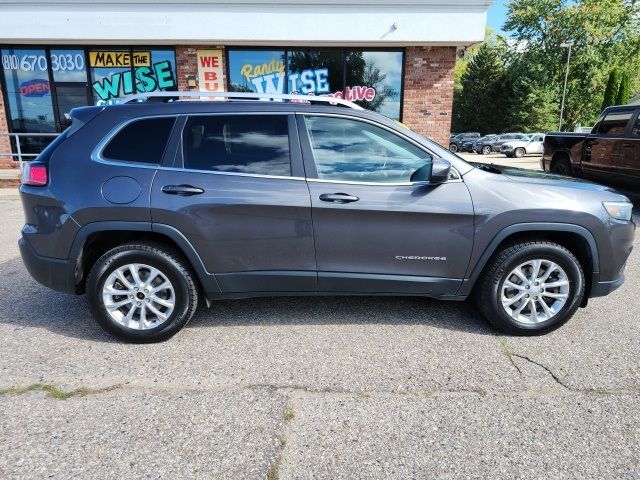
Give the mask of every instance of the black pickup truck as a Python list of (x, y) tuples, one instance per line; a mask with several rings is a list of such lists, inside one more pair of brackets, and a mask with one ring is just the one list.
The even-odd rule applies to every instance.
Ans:
[(611, 106), (604, 110), (590, 133), (547, 133), (544, 142), (544, 152), (541, 164), (542, 169), (550, 172), (578, 177), (614, 187), (629, 193), (640, 194), (640, 105)]

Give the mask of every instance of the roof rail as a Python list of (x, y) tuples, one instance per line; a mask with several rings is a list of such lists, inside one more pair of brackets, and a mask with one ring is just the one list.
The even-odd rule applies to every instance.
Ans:
[(153, 101), (156, 99), (167, 102), (176, 99), (184, 98), (196, 100), (203, 100), (207, 98), (235, 99), (250, 100), (270, 100), (275, 101), (288, 100), (293, 102), (304, 103), (319, 102), (345, 106), (357, 110), (364, 110), (362, 107), (352, 102), (342, 99), (326, 96), (283, 94), (265, 94), (245, 92), (208, 92), (186, 91), (162, 91), (137, 94), (120, 97), (121, 103), (127, 103), (143, 101)]

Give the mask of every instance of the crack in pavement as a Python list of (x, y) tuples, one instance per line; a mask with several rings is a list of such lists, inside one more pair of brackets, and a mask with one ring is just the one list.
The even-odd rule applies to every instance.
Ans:
[(122, 384), (117, 384), (97, 389), (93, 389), (84, 387), (79, 388), (69, 391), (63, 391), (50, 384), (35, 383), (24, 387), (20, 387), (0, 389), (0, 396), (18, 396), (33, 392), (43, 392), (47, 394), (47, 397), (62, 400), (66, 400), (72, 397), (81, 397), (109, 392), (118, 389), (122, 388)]
[(514, 357), (519, 358), (539, 367), (546, 371), (556, 383), (565, 389), (574, 392), (578, 392), (581, 390), (576, 390), (570, 387), (565, 383), (549, 368), (543, 364), (524, 355), (516, 353), (510, 350), (502, 338), (498, 337), (496, 338), (501, 346), (502, 353), (509, 359), (511, 363), (516, 369), (523, 380), (526, 380), (526, 377), (520, 368), (513, 359)]
[(267, 480), (278, 480), (280, 476), (280, 470), (285, 458), (285, 453), (288, 443), (290, 425), (296, 417), (295, 403), (295, 399), (293, 395), (287, 395), (289, 401), (287, 407), (283, 416), (284, 426), (281, 436), (275, 436), (279, 439), (280, 449), (273, 462), (270, 466), (267, 472), (266, 477)]
[(23, 387), (0, 388), (0, 398), (25, 395), (36, 392), (45, 392), (48, 398), (64, 400), (74, 397), (84, 397), (117, 391), (121, 393), (160, 395), (170, 395), (195, 393), (222, 392), (232, 390), (267, 390), (290, 398), (291, 411), (287, 411), (285, 421), (292, 421), (295, 417), (295, 400), (307, 397), (329, 396), (338, 397), (352, 397), (365, 401), (375, 396), (396, 396), (400, 398), (434, 398), (466, 395), (470, 396), (487, 397), (539, 396), (543, 397), (575, 395), (640, 395), (640, 387), (623, 389), (619, 388), (592, 388), (580, 389), (568, 387), (542, 364), (522, 355), (511, 353), (512, 356), (528, 361), (542, 368), (549, 373), (562, 388), (533, 388), (527, 387), (521, 390), (487, 390), (479, 387), (459, 388), (437, 388), (429, 390), (355, 390), (327, 388), (315, 389), (299, 385), (257, 384), (226, 386), (218, 386), (206, 388), (174, 387), (163, 387), (143, 385), (118, 384), (97, 388), (83, 387), (68, 391), (61, 390), (51, 384), (36, 383)]

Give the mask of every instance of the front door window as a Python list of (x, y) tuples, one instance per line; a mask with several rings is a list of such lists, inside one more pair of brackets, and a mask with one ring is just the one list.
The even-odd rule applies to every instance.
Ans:
[(432, 161), (432, 156), (412, 143), (385, 129), (366, 122), (339, 117), (321, 116), (305, 116), (314, 158), (319, 179), (384, 183), (409, 183), (413, 172)]

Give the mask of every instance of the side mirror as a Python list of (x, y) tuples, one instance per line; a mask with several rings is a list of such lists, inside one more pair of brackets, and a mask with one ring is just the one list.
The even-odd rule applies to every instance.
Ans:
[(413, 172), (410, 178), (410, 183), (429, 183), (430, 181), (433, 166), (433, 162), (429, 162), (424, 165)]
[(432, 161), (424, 165), (418, 169), (411, 175), (410, 180), (413, 183), (426, 183), (433, 184), (444, 183), (449, 179), (451, 168), (451, 164), (446, 160), (439, 158), (434, 158)]
[(434, 184), (447, 182), (445, 181), (449, 180), (451, 170), (451, 165), (448, 161), (439, 158), (435, 158), (432, 163), (432, 167), (431, 174), (430, 183)]

